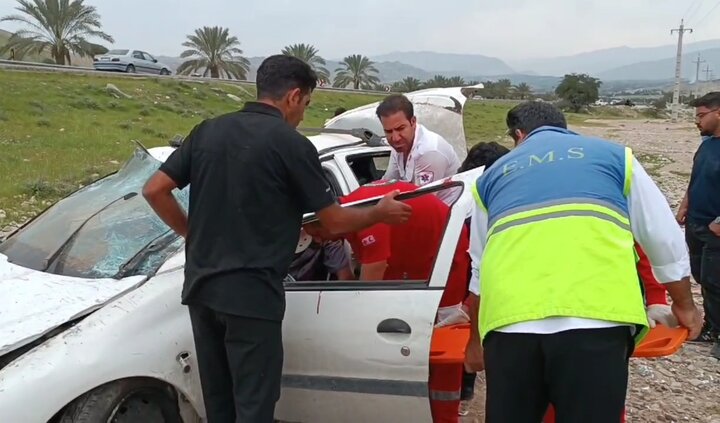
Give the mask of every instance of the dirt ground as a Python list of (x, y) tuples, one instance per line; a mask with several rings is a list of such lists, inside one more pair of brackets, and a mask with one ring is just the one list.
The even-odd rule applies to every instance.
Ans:
[[(720, 362), (709, 356), (710, 345), (686, 343), (678, 353), (670, 357), (655, 359), (633, 358), (631, 362), (627, 404), (627, 422), (697, 422), (720, 423)], [(657, 120), (653, 121), (633, 120), (629, 121), (594, 121), (585, 126), (576, 126), (571, 128), (579, 133), (610, 139), (630, 146), (666, 196), (672, 209), (676, 211), (687, 185), (692, 164), (692, 159), (700, 140), (697, 129), (690, 122), (678, 123)], [(484, 423), (484, 379), (482, 373), (476, 383), (476, 395), (471, 404), (470, 415), (462, 419), (464, 423)], [(698, 286), (693, 283), (693, 289), (698, 305), (702, 302)]]

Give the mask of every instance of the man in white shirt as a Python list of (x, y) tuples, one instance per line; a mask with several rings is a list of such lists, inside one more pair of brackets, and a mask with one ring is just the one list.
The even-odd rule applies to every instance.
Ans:
[(417, 122), (412, 102), (402, 94), (394, 94), (385, 98), (376, 109), (376, 113), (381, 122), (388, 142), (393, 149), (387, 170), (383, 177), (386, 181), (394, 179), (412, 183), (421, 186), (456, 174), (461, 163), (452, 146), (440, 135), (431, 131)]
[(487, 384), (486, 421), (539, 422), (551, 402), (555, 407), (558, 421), (604, 422), (621, 420), (628, 378), (627, 360), (633, 351), (633, 337), (648, 327), (632, 251), (634, 239), (648, 255), (658, 281), (664, 284), (673, 301), (672, 310), (680, 324), (689, 329), (691, 338), (699, 333), (702, 322), (689, 288), (689, 259), (682, 234), (664, 197), (629, 149), (601, 140), (584, 137), (567, 130), (563, 113), (548, 104), (529, 101), (508, 112), (507, 125), (518, 147), (498, 161), (480, 177), (474, 188), (478, 205), (474, 209), (471, 225), (472, 276), (469, 290), (480, 300), (480, 312), (476, 302), (470, 314), (473, 328), (466, 355), (466, 366), (475, 371), (485, 368)]

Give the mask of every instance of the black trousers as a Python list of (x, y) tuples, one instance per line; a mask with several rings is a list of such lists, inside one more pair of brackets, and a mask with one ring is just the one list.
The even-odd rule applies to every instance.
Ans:
[(486, 423), (537, 423), (541, 421), (551, 402), (555, 407), (557, 423), (605, 423), (620, 422), (624, 409), (628, 379), (628, 361), (633, 349), (633, 342), (628, 326), (611, 328), (574, 330), (551, 334), (523, 334), (492, 332), (487, 335), (484, 341), (486, 384)]
[(702, 291), (705, 322), (716, 332), (720, 331), (720, 238), (713, 234), (707, 226), (694, 224), (689, 222), (686, 225), (685, 235), (688, 246), (692, 276), (701, 285)]
[(275, 405), (280, 396), (283, 355), (281, 322), (249, 318), (222, 313), (200, 305), (189, 306), (204, 401), (208, 423), (273, 423)]

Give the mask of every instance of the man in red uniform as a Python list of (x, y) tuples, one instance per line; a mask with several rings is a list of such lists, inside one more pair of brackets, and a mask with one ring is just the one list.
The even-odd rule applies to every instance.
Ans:
[[(400, 225), (377, 224), (360, 231), (343, 235), (349, 242), (360, 266), (360, 280), (429, 280), (449, 216), (450, 208), (435, 195), (428, 194), (405, 201), (413, 208), (413, 213), (407, 223)], [(463, 364), (451, 365), (431, 365), (429, 380), (431, 407), (434, 423), (454, 423), (458, 421)], [(459, 307), (466, 297), (469, 266), (469, 232), (464, 225), (459, 239), (444, 292), (439, 307)], [(380, 180), (363, 186), (339, 200), (341, 204), (377, 197), (394, 190), (402, 192), (414, 191), (419, 187), (409, 182)], [(329, 239), (334, 238), (318, 225), (309, 224), (304, 228), (309, 235)]]

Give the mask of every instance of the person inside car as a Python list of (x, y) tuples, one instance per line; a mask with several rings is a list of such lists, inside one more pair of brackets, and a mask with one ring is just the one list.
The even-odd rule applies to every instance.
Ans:
[(316, 237), (310, 237), (308, 234), (306, 243), (296, 254), (290, 266), (288, 273), (296, 281), (346, 280), (355, 279), (352, 270), (350, 256), (346, 248), (344, 240), (333, 240), (325, 241)]

